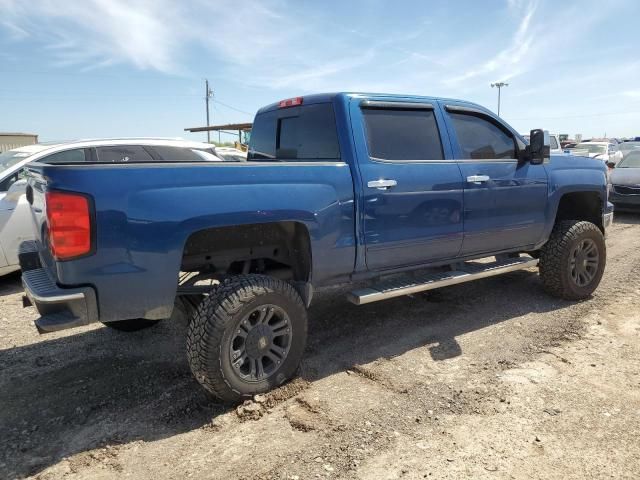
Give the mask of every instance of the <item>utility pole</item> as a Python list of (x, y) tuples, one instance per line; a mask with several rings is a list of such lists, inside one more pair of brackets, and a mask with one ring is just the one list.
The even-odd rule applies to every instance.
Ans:
[(491, 83), (491, 88), (496, 87), (498, 90), (498, 102), (497, 115), (500, 116), (501, 96), (501, 88), (506, 87), (510, 84), (503, 82), (497, 82), (495, 83)]
[[(208, 128), (210, 125), (209, 102), (210, 98), (214, 97), (213, 96), (213, 92), (209, 87), (209, 83), (207, 78), (205, 81), (205, 92), (206, 114), (206, 124)], [(210, 132), (211, 131), (207, 130), (207, 142), (210, 143)]]

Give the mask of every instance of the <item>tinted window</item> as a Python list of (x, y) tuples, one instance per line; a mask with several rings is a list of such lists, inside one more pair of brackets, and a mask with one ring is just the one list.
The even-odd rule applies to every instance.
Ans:
[(74, 149), (55, 153), (45, 157), (40, 160), (41, 162), (50, 164), (61, 163), (81, 163), (87, 161), (86, 149)]
[(450, 116), (453, 122), (456, 133), (462, 154), (462, 159), (505, 159), (516, 158), (515, 147), (513, 137), (495, 124), (481, 117), (473, 115), (457, 113), (451, 113)]
[(95, 150), (97, 151), (98, 162), (109, 163), (123, 163), (146, 162), (151, 162), (155, 160), (152, 157), (142, 146), (130, 145), (123, 146), (115, 146), (99, 147)]
[[(152, 148), (162, 160), (172, 162), (200, 162), (204, 160), (203, 156), (199, 155), (194, 149), (168, 146), (153, 146)], [(203, 151), (212, 152), (212, 149), (203, 149)]]
[(555, 136), (551, 136), (550, 139), (550, 148), (553, 149), (559, 149), (560, 147), (558, 144)]
[(382, 109), (375, 109), (365, 108), (363, 112), (366, 127), (369, 155), (375, 158), (391, 160), (439, 160), (444, 158), (440, 137), (433, 110)]
[(252, 131), (248, 160), (265, 160), (269, 159), (284, 160), (338, 160), (340, 156), (334, 112), (331, 104), (318, 104), (277, 110), (260, 114), (256, 117)]

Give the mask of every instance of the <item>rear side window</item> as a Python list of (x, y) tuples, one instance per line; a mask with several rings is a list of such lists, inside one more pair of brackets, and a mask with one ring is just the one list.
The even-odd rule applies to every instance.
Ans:
[(516, 159), (515, 144), (513, 136), (495, 124), (481, 117), (476, 115), (457, 113), (449, 113), (453, 123), (463, 159)]
[(440, 160), (444, 158), (440, 136), (433, 110), (390, 109), (386, 108), (362, 108), (366, 129), (368, 148), (370, 157), (379, 159), (405, 161)]
[(149, 162), (153, 162), (154, 160), (152, 156), (142, 146), (132, 145), (126, 145), (124, 146), (113, 146), (99, 147), (96, 149), (98, 162), (103, 163), (126, 163)]
[(553, 149), (559, 149), (560, 147), (557, 142), (557, 140), (555, 136), (551, 136), (550, 139), (550, 148)]
[(247, 159), (251, 161), (260, 160), (294, 161), (327, 160), (340, 160), (340, 154), (334, 113), (332, 105), (327, 103), (303, 106), (266, 112), (258, 115), (255, 120), (252, 131), (250, 148)]
[(200, 151), (195, 149), (167, 146), (153, 146), (152, 148), (162, 160), (170, 162), (200, 162), (205, 160), (205, 156), (198, 153), (206, 152), (213, 156), (212, 149), (204, 149)]
[(86, 149), (73, 149), (52, 154), (41, 159), (40, 161), (44, 163), (51, 164), (81, 163), (89, 160)]

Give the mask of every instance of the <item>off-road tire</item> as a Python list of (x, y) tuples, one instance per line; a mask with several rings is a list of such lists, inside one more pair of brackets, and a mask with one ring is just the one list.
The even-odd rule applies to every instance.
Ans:
[[(539, 273), (544, 289), (551, 295), (568, 300), (581, 300), (589, 297), (600, 283), (606, 263), (606, 244), (601, 230), (594, 224), (588, 221), (572, 220), (566, 220), (557, 222), (548, 241), (540, 251)], [(571, 275), (570, 259), (571, 253), (578, 243), (588, 238), (593, 241), (598, 251), (599, 261), (595, 274), (588, 284), (583, 286), (578, 285)]]
[(138, 318), (140, 319), (135, 319), (123, 320), (111, 322), (103, 322), (104, 325), (112, 329), (124, 332), (133, 332), (141, 330), (152, 327), (158, 324), (160, 320), (153, 320)]
[[(223, 401), (233, 403), (270, 390), (282, 384), (293, 376), (297, 369), (305, 348), (307, 332), (307, 313), (304, 303), (296, 290), (291, 284), (271, 277), (260, 275), (241, 275), (228, 278), (213, 288), (209, 295), (204, 298), (193, 315), (189, 324), (187, 334), (187, 354), (190, 367), (196, 379), (208, 391)], [(286, 312), (289, 320), (290, 338), (288, 353), (270, 376), (260, 381), (245, 381), (233, 366), (230, 351), (231, 343), (244, 318), (253, 311), (259, 309), (263, 305), (274, 305)]]

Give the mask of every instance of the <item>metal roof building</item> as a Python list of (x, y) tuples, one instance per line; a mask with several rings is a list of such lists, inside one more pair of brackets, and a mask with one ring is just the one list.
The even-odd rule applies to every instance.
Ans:
[(23, 146), (35, 144), (38, 142), (38, 135), (34, 134), (25, 133), (7, 132), (0, 132), (0, 153), (16, 148)]

